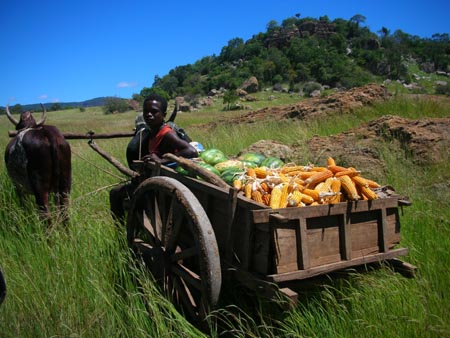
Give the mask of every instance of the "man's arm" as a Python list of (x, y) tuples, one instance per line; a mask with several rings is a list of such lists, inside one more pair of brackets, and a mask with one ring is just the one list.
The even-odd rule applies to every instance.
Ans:
[[(192, 145), (178, 137), (175, 132), (170, 132), (165, 135), (160, 145), (159, 149), (161, 154), (172, 153), (177, 156), (187, 158), (193, 158), (198, 157), (198, 153), (196, 149)], [(171, 160), (166, 158), (161, 158), (155, 154), (151, 154), (144, 157), (144, 160), (150, 160), (164, 164), (172, 162)]]

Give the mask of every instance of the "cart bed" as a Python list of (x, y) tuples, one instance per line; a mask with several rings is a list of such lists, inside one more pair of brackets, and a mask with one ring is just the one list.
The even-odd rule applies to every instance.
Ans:
[(407, 248), (396, 248), (400, 241), (400, 227), (398, 198), (392, 197), (370, 201), (356, 201), (325, 205), (278, 209), (274, 210), (236, 193), (233, 188), (224, 189), (200, 180), (184, 176), (167, 167), (162, 166), (156, 170), (152, 170), (153, 174), (176, 178), (188, 187), (198, 199), (208, 216), (213, 227), (219, 247), (223, 269), (232, 268), (248, 272), (268, 281), (279, 282), (304, 279), (350, 267), (394, 258), (408, 253)]

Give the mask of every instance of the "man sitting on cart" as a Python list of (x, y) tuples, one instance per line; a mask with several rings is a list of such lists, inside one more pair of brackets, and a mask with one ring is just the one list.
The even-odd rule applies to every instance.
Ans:
[[(163, 157), (164, 154), (171, 153), (177, 156), (187, 158), (193, 158), (198, 157), (198, 152), (192, 145), (179, 137), (176, 133), (169, 125), (165, 123), (165, 119), (167, 107), (167, 101), (162, 97), (156, 94), (151, 94), (143, 101), (143, 117), (145, 122), (150, 129), (148, 145), (148, 153), (141, 158), (144, 162), (158, 162), (165, 165), (169, 164), (171, 160)], [(110, 208), (114, 219), (122, 225), (125, 220), (124, 201), (130, 197), (138, 185), (137, 181), (133, 180), (130, 182), (113, 188), (110, 192)]]

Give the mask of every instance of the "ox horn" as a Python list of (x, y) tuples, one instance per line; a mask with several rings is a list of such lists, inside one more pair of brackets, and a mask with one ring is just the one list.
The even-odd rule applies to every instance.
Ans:
[(7, 105), (6, 108), (6, 114), (9, 120), (16, 126), (17, 126), (19, 122), (13, 117), (9, 110), (9, 105)]
[(42, 104), (41, 103), (42, 110), (43, 108), (43, 113), (41, 118), (36, 124), (36, 126), (40, 126), (41, 125), (45, 122), (46, 118), (46, 110), (44, 105)]

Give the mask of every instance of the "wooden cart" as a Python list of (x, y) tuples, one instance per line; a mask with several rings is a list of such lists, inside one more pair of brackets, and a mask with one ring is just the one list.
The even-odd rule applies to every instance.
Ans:
[(297, 294), (292, 290), (281, 286), (286, 282), (298, 281), (344, 269), (369, 263), (394, 260), (402, 265), (396, 257), (407, 254), (408, 249), (399, 247), (400, 239), (399, 201), (395, 196), (371, 201), (357, 201), (328, 205), (294, 208), (272, 209), (245, 197), (230, 186), (212, 184), (200, 179), (184, 176), (169, 167), (147, 163), (143, 180), (132, 195), (127, 224), (127, 239), (129, 247), (151, 272), (171, 301), (192, 321), (201, 321), (218, 304), (223, 280), (239, 281), (249, 287), (270, 294), (275, 290), (280, 291), (295, 301)]

